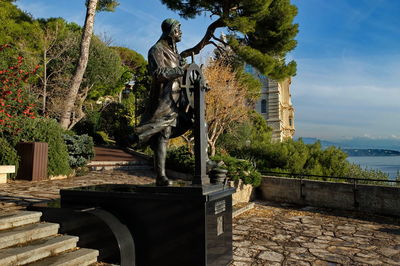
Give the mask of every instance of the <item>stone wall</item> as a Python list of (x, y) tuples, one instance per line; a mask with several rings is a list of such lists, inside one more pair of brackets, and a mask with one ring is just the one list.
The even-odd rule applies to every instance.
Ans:
[(319, 181), (265, 176), (259, 190), (259, 195), (265, 200), (315, 206), (352, 210), (357, 210), (380, 214), (400, 216), (400, 187), (377, 186), (373, 185), (365, 185)]

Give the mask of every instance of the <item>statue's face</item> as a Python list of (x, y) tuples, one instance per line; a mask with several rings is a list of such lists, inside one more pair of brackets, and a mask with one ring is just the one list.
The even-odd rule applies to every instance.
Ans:
[(173, 29), (171, 33), (172, 36), (171, 36), (175, 42), (177, 42), (181, 41), (182, 36), (182, 32), (180, 28), (180, 24), (176, 25)]

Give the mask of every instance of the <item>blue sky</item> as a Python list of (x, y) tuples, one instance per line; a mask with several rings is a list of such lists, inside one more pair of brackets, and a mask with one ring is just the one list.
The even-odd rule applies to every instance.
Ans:
[[(292, 0), (299, 10), (296, 21), (300, 26), (300, 32), (297, 37), (298, 46), (288, 57), (297, 61), (299, 71), (292, 81), (292, 99), (295, 109), (296, 136), (332, 139), (360, 136), (375, 138), (400, 138), (400, 15), (400, 1), (394, 0)], [(183, 39), (178, 48), (181, 51), (192, 46), (199, 41), (212, 19), (207, 16), (202, 16), (192, 20), (182, 20), (177, 14), (170, 11), (157, 0), (120, 0), (120, 5), (114, 13), (103, 12), (96, 15), (95, 30), (96, 34), (105, 34), (113, 39), (113, 45), (125, 46), (137, 51), (146, 57), (148, 48), (159, 38), (161, 21), (168, 17), (179, 19), (182, 23)], [(17, 5), (37, 18), (42, 17), (61, 17), (82, 25), (84, 21), (85, 11), (83, 0), (18, 0)], [(197, 58), (197, 62), (204, 62), (211, 48)]]

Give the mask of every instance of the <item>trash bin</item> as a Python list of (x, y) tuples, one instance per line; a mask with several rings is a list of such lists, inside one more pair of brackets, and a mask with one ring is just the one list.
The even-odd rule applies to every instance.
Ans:
[(22, 142), (17, 145), (17, 152), (20, 157), (20, 162), (16, 179), (23, 180), (37, 181), (40, 180), (47, 179), (48, 157), (48, 144), (43, 142)]

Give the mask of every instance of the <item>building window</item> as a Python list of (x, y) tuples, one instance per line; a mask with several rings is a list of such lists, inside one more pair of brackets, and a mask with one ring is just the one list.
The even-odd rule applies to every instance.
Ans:
[(289, 126), (292, 127), (293, 125), (293, 118), (291, 117), (289, 117)]
[(261, 113), (267, 113), (267, 102), (264, 98), (261, 102)]

